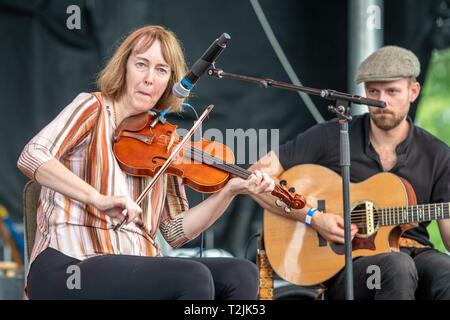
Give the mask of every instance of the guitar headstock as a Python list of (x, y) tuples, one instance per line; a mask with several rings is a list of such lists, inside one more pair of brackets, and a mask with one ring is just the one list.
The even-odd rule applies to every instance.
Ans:
[(291, 209), (302, 209), (306, 204), (306, 199), (301, 195), (295, 193), (295, 188), (290, 188), (287, 190), (283, 187), (288, 183), (283, 179), (279, 184), (277, 184), (271, 194), (278, 198), (276, 201), (276, 205), (279, 207), (286, 205), (283, 210), (287, 213), (291, 213)]

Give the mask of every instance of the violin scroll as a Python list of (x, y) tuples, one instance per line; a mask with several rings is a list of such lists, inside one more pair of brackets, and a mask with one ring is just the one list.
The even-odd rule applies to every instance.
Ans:
[(295, 192), (295, 188), (291, 188), (287, 191), (282, 185), (288, 184), (283, 180), (280, 184), (276, 185), (272, 192), (272, 196), (273, 195), (278, 198), (275, 203), (278, 207), (282, 207), (284, 203), (286, 205), (284, 209), (285, 213), (290, 213), (292, 209), (302, 209), (306, 205), (306, 201), (303, 196), (298, 194), (294, 194)]

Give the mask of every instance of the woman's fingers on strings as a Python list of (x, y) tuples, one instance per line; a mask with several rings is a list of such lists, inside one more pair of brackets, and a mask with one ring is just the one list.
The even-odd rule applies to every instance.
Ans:
[(273, 179), (271, 178), (270, 177), (267, 173), (263, 173), (263, 184), (265, 188), (264, 191), (267, 192), (272, 192), (275, 187), (275, 183)]
[(262, 174), (259, 170), (255, 170), (249, 177), (247, 180), (250, 190), (256, 193), (269, 192), (273, 190), (275, 186), (273, 179), (271, 179), (266, 173)]
[(258, 182), (262, 182), (261, 181), (263, 177), (260, 171), (259, 170), (255, 170), (253, 173), (256, 177)]
[(246, 181), (248, 186), (250, 187), (258, 185), (259, 181), (259, 180), (255, 173), (252, 173), (247, 179)]

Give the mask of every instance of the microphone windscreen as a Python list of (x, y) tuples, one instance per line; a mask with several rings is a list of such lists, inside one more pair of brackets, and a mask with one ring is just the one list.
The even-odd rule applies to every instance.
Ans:
[(177, 82), (173, 87), (172, 93), (177, 97), (182, 99), (188, 97), (190, 93), (190, 90), (185, 88), (180, 82)]

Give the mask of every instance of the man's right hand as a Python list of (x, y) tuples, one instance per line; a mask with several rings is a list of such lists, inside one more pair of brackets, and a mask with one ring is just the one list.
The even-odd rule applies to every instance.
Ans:
[[(344, 219), (340, 216), (335, 214), (327, 213), (325, 214), (317, 211), (312, 217), (311, 223), (311, 227), (317, 231), (323, 237), (327, 240), (332, 242), (344, 244), (345, 240), (344, 223)], [(357, 232), (358, 228), (355, 224), (351, 224), (351, 239), (353, 239)]]

